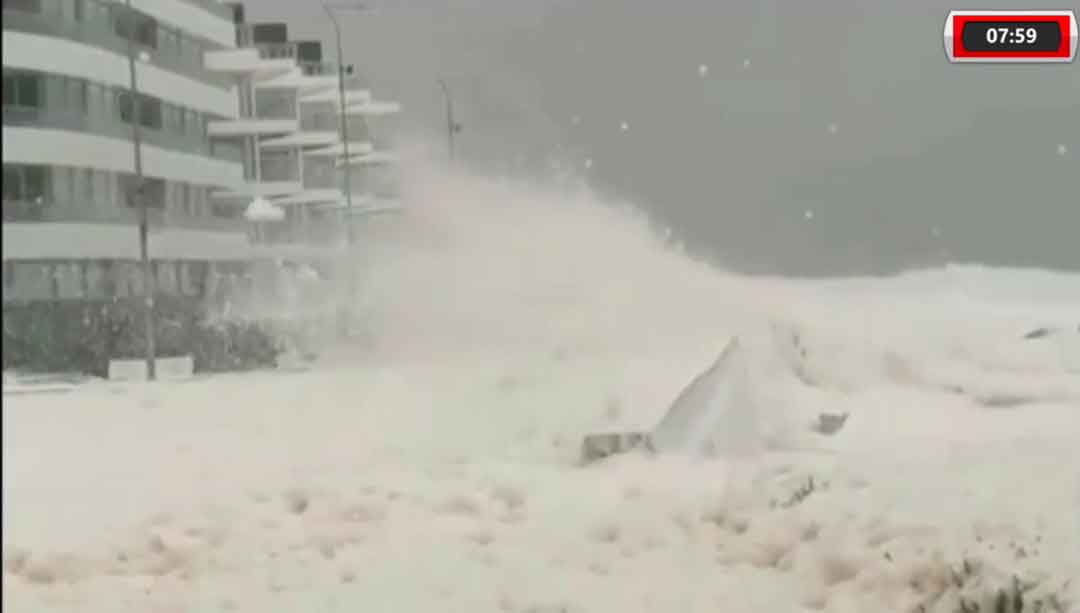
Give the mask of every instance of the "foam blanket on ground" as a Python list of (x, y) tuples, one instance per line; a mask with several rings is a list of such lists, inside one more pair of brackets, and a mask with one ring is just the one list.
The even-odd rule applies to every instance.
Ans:
[[(722, 274), (657, 245), (642, 223), (564, 192), (555, 197), (499, 182), (439, 177), (408, 181), (422, 191), (404, 200), (448, 203), (402, 216), (402, 225), (379, 229), (386, 243), (365, 239), (365, 316), (372, 333), (361, 355), (324, 351), (321, 365), (305, 373), (244, 373), (159, 385), (85, 384), (66, 394), (5, 396), (3, 439), (4, 610), (19, 613), (293, 612), (628, 613), (954, 612), (971, 610), (1076, 611), (1080, 556), (1080, 363), (1063, 335), (1024, 339), (1037, 326), (1073, 330), (1080, 300), (1080, 280), (1073, 274), (965, 268), (831, 282), (741, 278)], [(705, 431), (738, 433), (711, 456), (627, 454), (582, 468), (576, 461), (586, 432), (651, 430), (689, 380), (734, 337), (740, 338), (740, 389)], [(841, 431), (823, 437), (810, 427), (822, 413), (850, 415)]]

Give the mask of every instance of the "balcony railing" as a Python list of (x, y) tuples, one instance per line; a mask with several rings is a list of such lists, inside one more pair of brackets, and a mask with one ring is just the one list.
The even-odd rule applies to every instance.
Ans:
[(333, 216), (324, 219), (310, 220), (304, 225), (294, 220), (281, 222), (261, 224), (254, 236), (254, 242), (259, 245), (270, 246), (297, 246), (334, 247), (341, 244), (345, 236), (343, 227)]
[(297, 56), (297, 45), (294, 43), (258, 43), (251, 46), (258, 51), (260, 59), (295, 59)]
[(255, 117), (262, 119), (297, 119), (297, 103), (295, 93), (275, 90), (257, 92), (255, 100)]
[(182, 1), (199, 7), (215, 16), (232, 22), (233, 18), (232, 9), (226, 4), (212, 0), (182, 0)]
[(261, 180), (269, 182), (296, 182), (300, 180), (298, 159), (295, 155), (289, 154), (278, 155), (267, 152), (263, 152), (260, 160)]
[[(39, 11), (30, 6), (23, 7), (5, 3), (3, 10), (3, 29), (66, 39), (109, 50), (120, 55), (127, 54), (127, 39), (116, 32), (116, 11), (122, 9), (122, 5), (100, 0), (84, 0), (81, 18), (74, 16), (71, 0), (38, 0)], [(150, 46), (136, 42), (139, 51), (145, 51), (150, 57), (150, 63), (163, 69), (216, 85), (225, 86), (229, 78), (206, 70), (203, 61), (203, 52), (209, 48), (205, 42), (191, 37), (183, 32), (156, 22), (156, 38), (154, 46)]]
[[(131, 139), (132, 125), (115, 118), (96, 116), (69, 110), (9, 105), (3, 105), (3, 122), (4, 126), (32, 127), (91, 133), (121, 139)], [(208, 143), (199, 136), (169, 132), (148, 126), (142, 126), (141, 135), (145, 143), (163, 148), (205, 155), (210, 155)]]
[[(2, 204), (3, 222), (32, 223), (79, 223), (102, 224), (135, 225), (138, 220), (133, 208), (84, 201), (78, 203), (68, 202), (32, 201), (5, 199)], [(213, 231), (242, 231), (249, 225), (239, 214), (229, 217), (217, 214), (198, 217), (179, 215), (171, 211), (165, 211), (155, 208), (148, 208), (149, 221), (156, 228), (164, 227)]]
[(336, 115), (327, 113), (316, 113), (312, 114), (302, 115), (301, 120), (301, 130), (305, 131), (322, 132), (338, 132), (340, 129), (340, 121)]
[(338, 64), (333, 62), (321, 62), (299, 61), (298, 65), (305, 76), (331, 76), (336, 77), (338, 70)]

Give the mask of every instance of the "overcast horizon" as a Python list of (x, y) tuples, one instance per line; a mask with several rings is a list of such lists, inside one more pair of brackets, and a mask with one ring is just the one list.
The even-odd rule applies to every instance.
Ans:
[[(346, 60), (372, 81), (376, 96), (401, 101), (405, 110), (398, 123), (442, 138), (445, 107), (436, 80), (448, 80), (463, 130), (458, 139), (458, 155), (471, 162), (543, 166), (553, 156), (578, 165), (594, 184), (648, 209), (696, 249), (740, 270), (778, 274), (862, 274), (953, 261), (1080, 270), (1080, 65), (950, 65), (942, 50), (942, 28), (948, 9), (1024, 8), (1001, 1), (944, 3), (936, 0), (898, 5), (840, 0), (811, 6), (791, 0), (723, 3), (689, 0), (666, 4), (636, 0), (571, 1), (415, 0), (379, 3), (375, 13), (342, 15)], [(286, 21), (293, 39), (322, 38), (326, 60), (333, 60), (332, 29), (319, 4), (286, 0), (248, 0), (248, 21)]]

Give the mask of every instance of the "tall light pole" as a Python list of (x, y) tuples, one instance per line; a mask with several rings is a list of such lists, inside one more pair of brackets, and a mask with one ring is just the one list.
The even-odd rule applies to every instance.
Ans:
[(440, 78), (438, 82), (441, 88), (444, 97), (446, 113), (446, 120), (448, 151), (449, 158), (452, 162), (455, 158), (454, 135), (461, 130), (461, 125), (455, 122), (451, 94), (445, 80)]
[(134, 153), (134, 170), (136, 178), (135, 184), (127, 194), (128, 204), (137, 209), (140, 259), (143, 278), (144, 302), (144, 319), (146, 340), (145, 355), (148, 380), (156, 380), (156, 350), (154, 316), (154, 290), (155, 286), (151, 264), (148, 252), (148, 212), (145, 197), (145, 184), (142, 165), (142, 149), (139, 96), (134, 38), (135, 16), (131, 0), (125, 0), (125, 16), (127, 20), (127, 53), (129, 76), (129, 99), (131, 106), (132, 141)]
[(343, 145), (344, 175), (344, 188), (346, 203), (346, 232), (348, 248), (347, 283), (347, 295), (344, 315), (347, 320), (342, 324), (348, 324), (352, 318), (356, 291), (355, 232), (353, 221), (353, 201), (351, 185), (351, 161), (349, 143), (347, 106), (344, 80), (346, 69), (343, 50), (341, 29), (336, 15), (337, 11), (365, 12), (369, 7), (360, 3), (335, 4), (323, 3), (322, 7), (333, 25), (336, 45), (339, 115), (339, 130)]

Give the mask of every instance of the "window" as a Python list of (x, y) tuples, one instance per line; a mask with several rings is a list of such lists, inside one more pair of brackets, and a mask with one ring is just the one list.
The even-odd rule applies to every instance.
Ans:
[(191, 216), (190, 193), (190, 186), (186, 183), (176, 183), (177, 196), (176, 197), (179, 208), (185, 216)]
[(65, 79), (65, 98), (66, 108), (84, 114), (88, 111), (87, 91), (87, 82), (83, 80), (69, 77)]
[(10, 200), (18, 200), (21, 194), (21, 180), (20, 167), (13, 165), (3, 164), (3, 200), (6, 202)]
[(99, 260), (85, 261), (85, 268), (84, 272), (87, 298), (105, 298), (110, 296), (110, 290), (108, 280), (108, 267), (107, 262)]
[(261, 175), (266, 181), (293, 181), (298, 179), (298, 166), (296, 156), (290, 151), (268, 151), (262, 153), (260, 157)]
[(118, 195), (116, 186), (117, 180), (117, 175), (112, 172), (103, 172), (103, 182), (102, 203), (111, 208), (121, 207), (124, 206), (122, 197)]
[(105, 171), (96, 171), (91, 171), (92, 194), (94, 202), (99, 204), (106, 208), (111, 208), (112, 203), (109, 185), (110, 173)]
[[(161, 129), (163, 120), (162, 111), (162, 103), (159, 99), (139, 93), (139, 104), (138, 109), (140, 126), (156, 129)], [(125, 90), (117, 90), (115, 97), (118, 117), (125, 123), (132, 123), (134, 111), (131, 102), (130, 92)]]
[(330, 161), (312, 158), (304, 160), (304, 175), (303, 182), (305, 187), (310, 188), (331, 188), (336, 186), (334, 173)]
[(85, 168), (73, 168), (72, 173), (73, 193), (72, 204), (77, 206), (91, 208), (95, 207), (97, 203), (93, 190), (93, 173), (91, 169)]
[(41, 13), (42, 11), (42, 0), (4, 0), (3, 5), (3, 10), (17, 10), (26, 12)]
[(58, 298), (82, 298), (84, 295), (84, 282), (82, 274), (82, 265), (79, 263), (59, 263), (53, 266), (53, 278)]
[(10, 106), (34, 108), (39, 108), (43, 106), (42, 78), (40, 74), (28, 72), (6, 72), (3, 77), (3, 106)]
[(141, 16), (137, 20), (135, 34), (135, 40), (140, 43), (149, 47), (157, 49), (158, 43), (158, 28), (156, 20), (145, 16)]
[(157, 22), (152, 18), (136, 11), (129, 11), (121, 7), (115, 7), (113, 14), (113, 28), (116, 35), (125, 39), (132, 37), (134, 41), (144, 46), (156, 49), (158, 45), (158, 29)]
[(43, 204), (47, 199), (49, 192), (48, 188), (49, 176), (49, 167), (38, 165), (31, 165), (5, 164), (3, 176), (3, 200), (8, 201), (17, 201)]
[(131, 102), (131, 98), (128, 91), (118, 90), (115, 93), (115, 106), (119, 119), (126, 123), (132, 123), (134, 115), (134, 110)]
[(207, 263), (203, 262), (192, 262), (191, 261), (181, 263), (180, 274), (180, 290), (183, 295), (190, 296), (197, 296), (202, 294), (205, 288), (209, 267)]
[(180, 40), (182, 35), (172, 29), (164, 28), (160, 28), (160, 50), (175, 56), (180, 56), (182, 52)]
[(154, 263), (156, 286), (156, 291), (171, 294), (177, 294), (179, 291), (179, 283), (176, 271), (176, 263), (169, 261), (159, 261)]
[(87, 114), (95, 118), (100, 117), (105, 115), (105, 106), (103, 102), (103, 98), (105, 94), (105, 90), (103, 86), (95, 83), (87, 83), (86, 93), (87, 103)]
[(72, 169), (69, 167), (53, 167), (51, 171), (52, 187), (52, 199), (55, 203), (62, 204), (68, 204), (72, 202), (73, 185), (72, 182)]
[(58, 12), (60, 17), (66, 22), (77, 22), (81, 21), (82, 10), (82, 0), (67, 0), (57, 3), (56, 6), (51, 7), (51, 10)]
[[(118, 176), (118, 188), (120, 195), (124, 199), (125, 205), (130, 206), (138, 202), (144, 202), (149, 208), (160, 208), (164, 206), (165, 200), (165, 180), (158, 178), (144, 177), (141, 189), (137, 189), (137, 179), (135, 175), (125, 173)], [(133, 196), (136, 200), (132, 200)]]
[(5, 71), (3, 75), (3, 106), (7, 107), (15, 105), (17, 100), (17, 89), (15, 79), (15, 74), (9, 73)]
[(240, 217), (241, 209), (237, 207), (217, 202), (212, 202), (210, 206), (210, 212), (213, 217), (221, 219), (237, 219)]
[(53, 297), (53, 281), (49, 265), (43, 263), (21, 262), (15, 262), (11, 287), (13, 296), (17, 299), (25, 300), (48, 299)]
[(113, 287), (114, 296), (122, 298), (127, 297), (131, 297), (140, 295), (141, 285), (141, 272), (136, 264), (130, 262), (116, 261), (109, 267), (108, 278), (108, 282)]
[(206, 191), (204, 187), (192, 185), (191, 187), (194, 213), (194, 216), (199, 217), (203, 217), (207, 215), (206, 198)]
[(200, 125), (200, 117), (197, 112), (190, 110), (186, 110), (186, 115), (185, 119), (188, 135), (194, 137), (202, 137), (203, 129)]
[(297, 117), (296, 100), (294, 93), (280, 90), (260, 90), (256, 90), (255, 101), (255, 115), (260, 118), (274, 119), (281, 118), (293, 119)]
[(164, 124), (165, 129), (172, 134), (183, 135), (185, 131), (184, 109), (168, 103), (161, 105), (163, 106)]
[(140, 106), (139, 110), (140, 116), (140, 122), (142, 126), (154, 129), (160, 130), (163, 124), (162, 105), (161, 100), (150, 96), (140, 95), (139, 98)]

